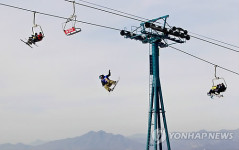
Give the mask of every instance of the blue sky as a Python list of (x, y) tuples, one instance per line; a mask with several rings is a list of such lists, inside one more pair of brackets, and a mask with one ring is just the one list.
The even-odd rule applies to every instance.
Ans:
[[(28, 143), (36, 139), (51, 140), (79, 136), (91, 130), (103, 130), (114, 133), (128, 135), (147, 132), (149, 78), (148, 50), (149, 46), (133, 40), (125, 39), (116, 31), (78, 23), (83, 32), (68, 38), (63, 33), (61, 25), (65, 20), (39, 15), (37, 13), (36, 22), (42, 26), (46, 37), (37, 48), (31, 49), (19, 40), (28, 37), (31, 33), (33, 14), (28, 12), (0, 6), (1, 29), (0, 62), (0, 117), (1, 121), (0, 130), (0, 143), (15, 143), (19, 142)], [(183, 54), (170, 48), (160, 49), (160, 74), (169, 131), (197, 131), (203, 129), (209, 130), (232, 129), (237, 129), (239, 125), (238, 116), (239, 96), (238, 89), (239, 77), (229, 72), (218, 69), (218, 75), (226, 79), (228, 86), (228, 90), (221, 99), (210, 99), (206, 94), (212, 85), (211, 80), (214, 76), (214, 67)], [(123, 11), (150, 19), (170, 14), (168, 21), (170, 25), (184, 28), (191, 32), (215, 38), (219, 40), (238, 45), (239, 35), (239, 2), (235, 0), (224, 1), (220, 0), (215, 1), (165, 0), (141, 0), (103, 1), (92, 0), (91, 2)], [(239, 72), (238, 54), (192, 38), (188, 43), (176, 45), (176, 47), (230, 69)], [(77, 5), (76, 14), (79, 20), (105, 25), (121, 29), (125, 27), (138, 26), (140, 22), (108, 14), (83, 7)], [(64, 1), (54, 0), (26, 0), (22, 1), (2, 0), (0, 2), (43, 12), (69, 17), (72, 12), (72, 5)], [(98, 76), (103, 73), (107, 73), (110, 68), (112, 72), (112, 79), (122, 78), (114, 93), (108, 94), (101, 86)]]

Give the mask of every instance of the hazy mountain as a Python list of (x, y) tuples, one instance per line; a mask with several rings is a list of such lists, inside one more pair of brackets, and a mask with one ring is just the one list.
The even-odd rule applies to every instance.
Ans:
[(79, 137), (65, 139), (53, 141), (40, 145), (33, 146), (29, 146), (22, 144), (15, 144), (17, 145), (11, 144), (4, 144), (0, 145), (0, 150), (144, 150), (144, 144), (142, 144), (136, 141), (134, 141), (121, 135), (116, 135), (102, 131), (96, 132), (91, 131)]
[(32, 142), (28, 145), (34, 146), (41, 145), (47, 143), (46, 141), (38, 140)]
[(72, 138), (59, 140), (50, 142), (39, 146), (34, 147), (34, 150), (143, 150), (143, 144), (140, 143), (127, 138), (121, 135), (116, 135), (102, 131), (96, 132), (92, 131), (88, 133), (79, 137)]
[(18, 144), (4, 144), (0, 145), (0, 150), (31, 150), (32, 146), (26, 145), (20, 143)]
[[(128, 137), (125, 137), (121, 135), (117, 135), (109, 133), (102, 131), (94, 132), (92, 131), (78, 137), (59, 140), (48, 142), (44, 144), (32, 146), (28, 145), (20, 144), (4, 144), (0, 145), (0, 150), (145, 150), (146, 135), (142, 134), (139, 134)], [(193, 132), (189, 134), (196, 134), (189, 139), (185, 139), (179, 136), (184, 134), (180, 132), (175, 132), (171, 133), (171, 139), (170, 141), (172, 150), (214, 150), (239, 150), (239, 130), (223, 130), (216, 132), (210, 132), (203, 130), (197, 132)], [(215, 135), (215, 139), (201, 138), (197, 136), (197, 134), (201, 135), (208, 134), (213, 134), (220, 133), (220, 134), (229, 133), (228, 139), (218, 139)]]
[[(128, 138), (143, 144), (147, 144), (146, 143), (147, 139), (147, 135), (145, 134), (133, 134), (135, 135), (128, 136)], [(146, 146), (147, 145), (145, 145), (145, 146)]]

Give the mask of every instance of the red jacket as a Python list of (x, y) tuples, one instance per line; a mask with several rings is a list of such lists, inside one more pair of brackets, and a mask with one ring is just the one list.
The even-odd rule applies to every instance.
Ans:
[(37, 37), (40, 42), (43, 38), (43, 35), (41, 34), (40, 33)]

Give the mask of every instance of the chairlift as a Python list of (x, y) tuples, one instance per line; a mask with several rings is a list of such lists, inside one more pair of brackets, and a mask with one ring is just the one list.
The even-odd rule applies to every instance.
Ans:
[[(213, 86), (215, 86), (221, 83), (223, 83), (227, 89), (227, 85), (225, 79), (221, 77), (217, 77), (216, 72), (217, 65), (215, 65), (215, 77), (216, 78), (212, 79)], [(223, 92), (227, 90), (225, 88), (225, 90)]]
[(28, 46), (32, 48), (32, 46), (30, 45), (35, 44), (33, 45), (37, 46), (36, 43), (37, 42), (41, 41), (45, 36), (44, 37), (44, 33), (41, 26), (35, 23), (35, 18), (36, 12), (34, 12), (33, 24), (32, 29), (32, 33), (31, 37), (29, 37), (27, 41), (25, 41), (21, 39), (21, 41), (28, 45)]
[(213, 83), (212, 88), (209, 92), (208, 95), (212, 97), (215, 96), (219, 97), (223, 97), (223, 95), (219, 93), (224, 92), (225, 92), (227, 88), (227, 85), (225, 79), (221, 77), (217, 77), (216, 72), (217, 65), (215, 65), (215, 78), (212, 79), (212, 85)]
[(71, 2), (73, 3), (73, 15), (72, 15), (68, 18), (67, 18), (66, 22), (62, 23), (62, 27), (65, 34), (66, 35), (68, 36), (73, 35), (79, 32), (81, 32), (81, 28), (77, 28), (76, 26), (77, 20), (77, 16), (75, 14), (75, 1)]

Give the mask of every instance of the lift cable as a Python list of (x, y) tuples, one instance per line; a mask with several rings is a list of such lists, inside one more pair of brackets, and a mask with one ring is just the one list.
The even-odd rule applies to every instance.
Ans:
[[(76, 4), (86, 7), (94, 9), (108, 13), (115, 15), (122, 16), (120, 17), (125, 17), (129, 19), (131, 19), (142, 22), (150, 20), (150, 19), (145, 18), (141, 17), (131, 14), (121, 11), (107, 7), (93, 3), (82, 0), (78, 0), (95, 6), (96, 6), (107, 9), (115, 11), (115, 12), (113, 12), (98, 8), (83, 4), (77, 3)], [(225, 44), (226, 45), (228, 45), (234, 47), (239, 48), (238, 46), (231, 44), (218, 40), (201, 35), (196, 33), (190, 32), (191, 33), (195, 35), (200, 36), (204, 38), (207, 38), (205, 39), (204, 39), (191, 35), (190, 36), (194, 38), (211, 44), (227, 49), (235, 52), (239, 52), (239, 51), (222, 45), (218, 44), (217, 43), (206, 40), (207, 39), (214, 40), (214, 41)], [(119, 13), (121, 13), (132, 16), (132, 17), (127, 16), (120, 14)], [(68, 2), (74, 2), (69, 0), (68, 0), (64, 0)], [(141, 18), (139, 19), (135, 19), (137, 18)], [(114, 13), (117, 12), (120, 12), (118, 13)], [(132, 18), (135, 17), (136, 17), (136, 18)], [(142, 19), (144, 20), (139, 20)]]
[(191, 32), (188, 33), (190, 33), (198, 36), (212, 40), (217, 42), (222, 43), (229, 46), (237, 48), (239, 48), (239, 46), (238, 46), (228, 43), (222, 41), (209, 37), (195, 33)]
[[(75, 2), (75, 4), (79, 5), (93, 9), (94, 9), (108, 13), (119, 16), (134, 20), (142, 22), (144, 22), (144, 20), (142, 20), (131, 17), (124, 15), (109, 11), (102, 9), (87, 5)], [(74, 1), (64, 0), (68, 2), (72, 2)]]
[[(43, 15), (62, 19), (68, 19), (65, 17), (59, 16), (51, 14), (35, 11), (28, 9), (20, 7), (10, 5), (6, 4), (0, 3), (0, 5), (13, 8), (26, 11), (33, 12)], [(236, 72), (220, 66), (206, 60), (198, 57), (186, 52), (174, 47), (170, 46), (168, 46), (174, 49), (184, 53), (193, 57), (200, 60), (215, 66), (215, 65), (219, 67), (217, 68), (220, 68), (235, 74), (239, 75), (239, 73)], [(91, 23), (83, 21), (75, 20), (78, 22), (79, 22), (90, 25), (100, 27), (109, 29), (117, 31), (121, 31), (121, 29), (119, 29), (107, 26), (97, 24), (93, 23)]]
[(211, 44), (224, 48), (235, 52), (239, 52), (239, 51), (225, 46), (212, 42), (198, 37), (191, 35), (190, 36), (192, 37), (199, 40), (210, 43)]
[(193, 57), (197, 59), (205, 62), (214, 66), (218, 66), (217, 67), (227, 71), (233, 73), (237, 75), (239, 75), (239, 73), (226, 68), (221, 66), (217, 65), (216, 64), (201, 58), (196, 56), (184, 51), (179, 49), (172, 46), (168, 46), (176, 50), (188, 55)]
[[(51, 14), (47, 13), (40, 12), (24, 8), (19, 7), (6, 4), (0, 3), (0, 5), (13, 8), (26, 11), (33, 12), (43, 15), (57, 18), (64, 19), (64, 20), (69, 18), (64, 17)], [(97, 24), (84, 21), (76, 20), (76, 21), (81, 23), (90, 25), (95, 26), (96, 26), (109, 29), (115, 30), (117, 31), (121, 31), (121, 29), (119, 29), (103, 25), (101, 25)]]
[(117, 10), (112, 8), (106, 7), (101, 5), (86, 1), (82, 0), (77, 0), (88, 4), (89, 4), (103, 8), (117, 12), (131, 16), (141, 19), (145, 20), (149, 20), (149, 19), (138, 16), (132, 14)]

